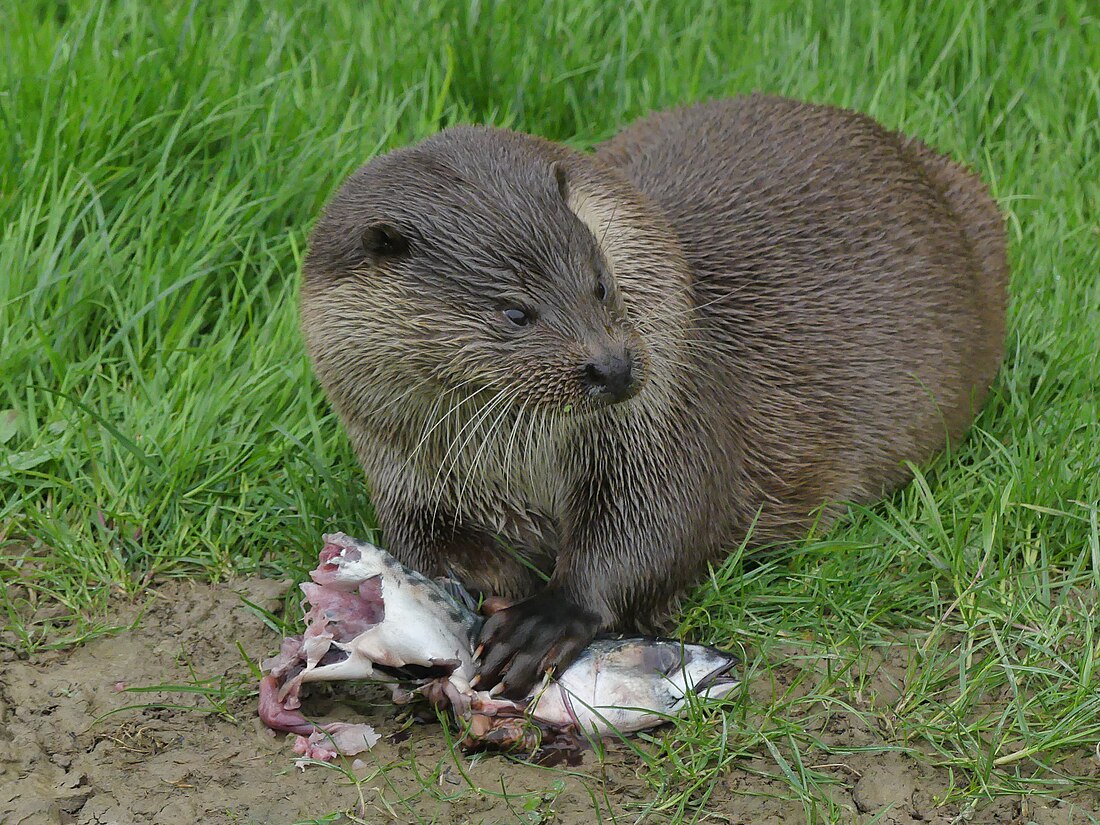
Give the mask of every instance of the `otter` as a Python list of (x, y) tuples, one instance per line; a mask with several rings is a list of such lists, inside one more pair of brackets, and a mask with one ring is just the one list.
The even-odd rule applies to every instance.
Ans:
[(852, 111), (755, 94), (651, 114), (587, 154), (541, 138), (497, 128), (458, 126), (368, 161), (336, 193), (312, 232), (300, 295), (302, 330), (314, 368), (361, 461), (385, 543), (400, 562), (429, 574), (448, 574), (512, 604), (488, 619), (481, 634), (481, 685), (522, 697), (548, 669), (565, 667), (598, 632), (652, 630), (709, 565), (745, 541), (755, 548), (804, 537), (813, 524), (828, 525), (847, 503), (876, 500), (908, 480), (907, 462), (922, 462), (961, 438), (983, 403), (1002, 357), (1008, 276), (1002, 216), (978, 176), (923, 144)]

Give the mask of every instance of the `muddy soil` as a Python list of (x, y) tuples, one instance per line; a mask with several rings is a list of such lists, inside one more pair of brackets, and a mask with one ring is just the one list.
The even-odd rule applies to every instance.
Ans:
[[(295, 768), (289, 740), (264, 730), (254, 715), (253, 679), (242, 650), (255, 662), (276, 650), (278, 637), (244, 601), (279, 611), (288, 583), (255, 579), (219, 586), (177, 581), (148, 592), (142, 603), (121, 607), (114, 623), (133, 627), (69, 650), (44, 652), (27, 659), (0, 647), (0, 821), (3, 825), (171, 823), (224, 824), (317, 822), (562, 823), (678, 821), (674, 814), (659, 811), (638, 817), (657, 798), (636, 756), (621, 745), (611, 746), (601, 760), (588, 753), (580, 766), (541, 767), (498, 756), (455, 755), (440, 725), (404, 722), (383, 691), (371, 686), (315, 690), (305, 707), (316, 717), (368, 721), (385, 737), (358, 766)], [(830, 796), (841, 821), (885, 825), (996, 823), (1075, 825), (1100, 818), (1100, 797), (1087, 796), (1072, 802), (1002, 799), (973, 811), (935, 803), (951, 784), (949, 774), (898, 752), (879, 751), (818, 760), (836, 780)], [(727, 823), (822, 822), (823, 816), (790, 799), (789, 786), (761, 774), (776, 774), (776, 761), (765, 753), (737, 761), (716, 783), (698, 821)], [(890, 744), (852, 717), (834, 716), (822, 739), (882, 749)], [(158, 691), (134, 692), (132, 688), (197, 684), (207, 692)]]

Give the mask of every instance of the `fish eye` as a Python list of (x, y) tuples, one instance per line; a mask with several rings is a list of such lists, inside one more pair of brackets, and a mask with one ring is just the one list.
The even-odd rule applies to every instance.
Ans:
[(535, 321), (535, 313), (518, 307), (511, 307), (503, 310), (503, 314), (507, 320), (517, 327), (525, 327), (531, 324)]

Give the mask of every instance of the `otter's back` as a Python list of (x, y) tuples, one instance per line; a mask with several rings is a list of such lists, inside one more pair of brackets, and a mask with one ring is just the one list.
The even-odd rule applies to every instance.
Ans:
[(804, 497), (782, 485), (802, 483), (805, 497), (869, 499), (905, 479), (904, 460), (920, 461), (963, 433), (983, 401), (1001, 358), (1007, 274), (1001, 217), (978, 178), (918, 142), (889, 131), (857, 112), (756, 95), (658, 113), (637, 122), (597, 149), (596, 156), (624, 174), (664, 212), (679, 237), (694, 278), (696, 347), (714, 346), (708, 379), (733, 388), (735, 426), (751, 434), (760, 476), (780, 479), (763, 494), (783, 500)]

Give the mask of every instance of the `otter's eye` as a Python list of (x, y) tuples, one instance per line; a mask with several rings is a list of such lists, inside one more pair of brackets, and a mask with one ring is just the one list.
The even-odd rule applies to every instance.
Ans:
[(595, 296), (598, 301), (602, 302), (607, 298), (608, 292), (605, 284), (603, 278), (599, 278), (596, 283), (595, 292)]
[(535, 318), (534, 314), (523, 309), (517, 308), (510, 308), (503, 310), (503, 314), (513, 325), (521, 327), (527, 326), (534, 322)]
[(362, 234), (362, 244), (366, 252), (378, 257), (395, 257), (403, 255), (409, 251), (409, 242), (395, 226), (385, 223), (377, 223), (370, 225)]

